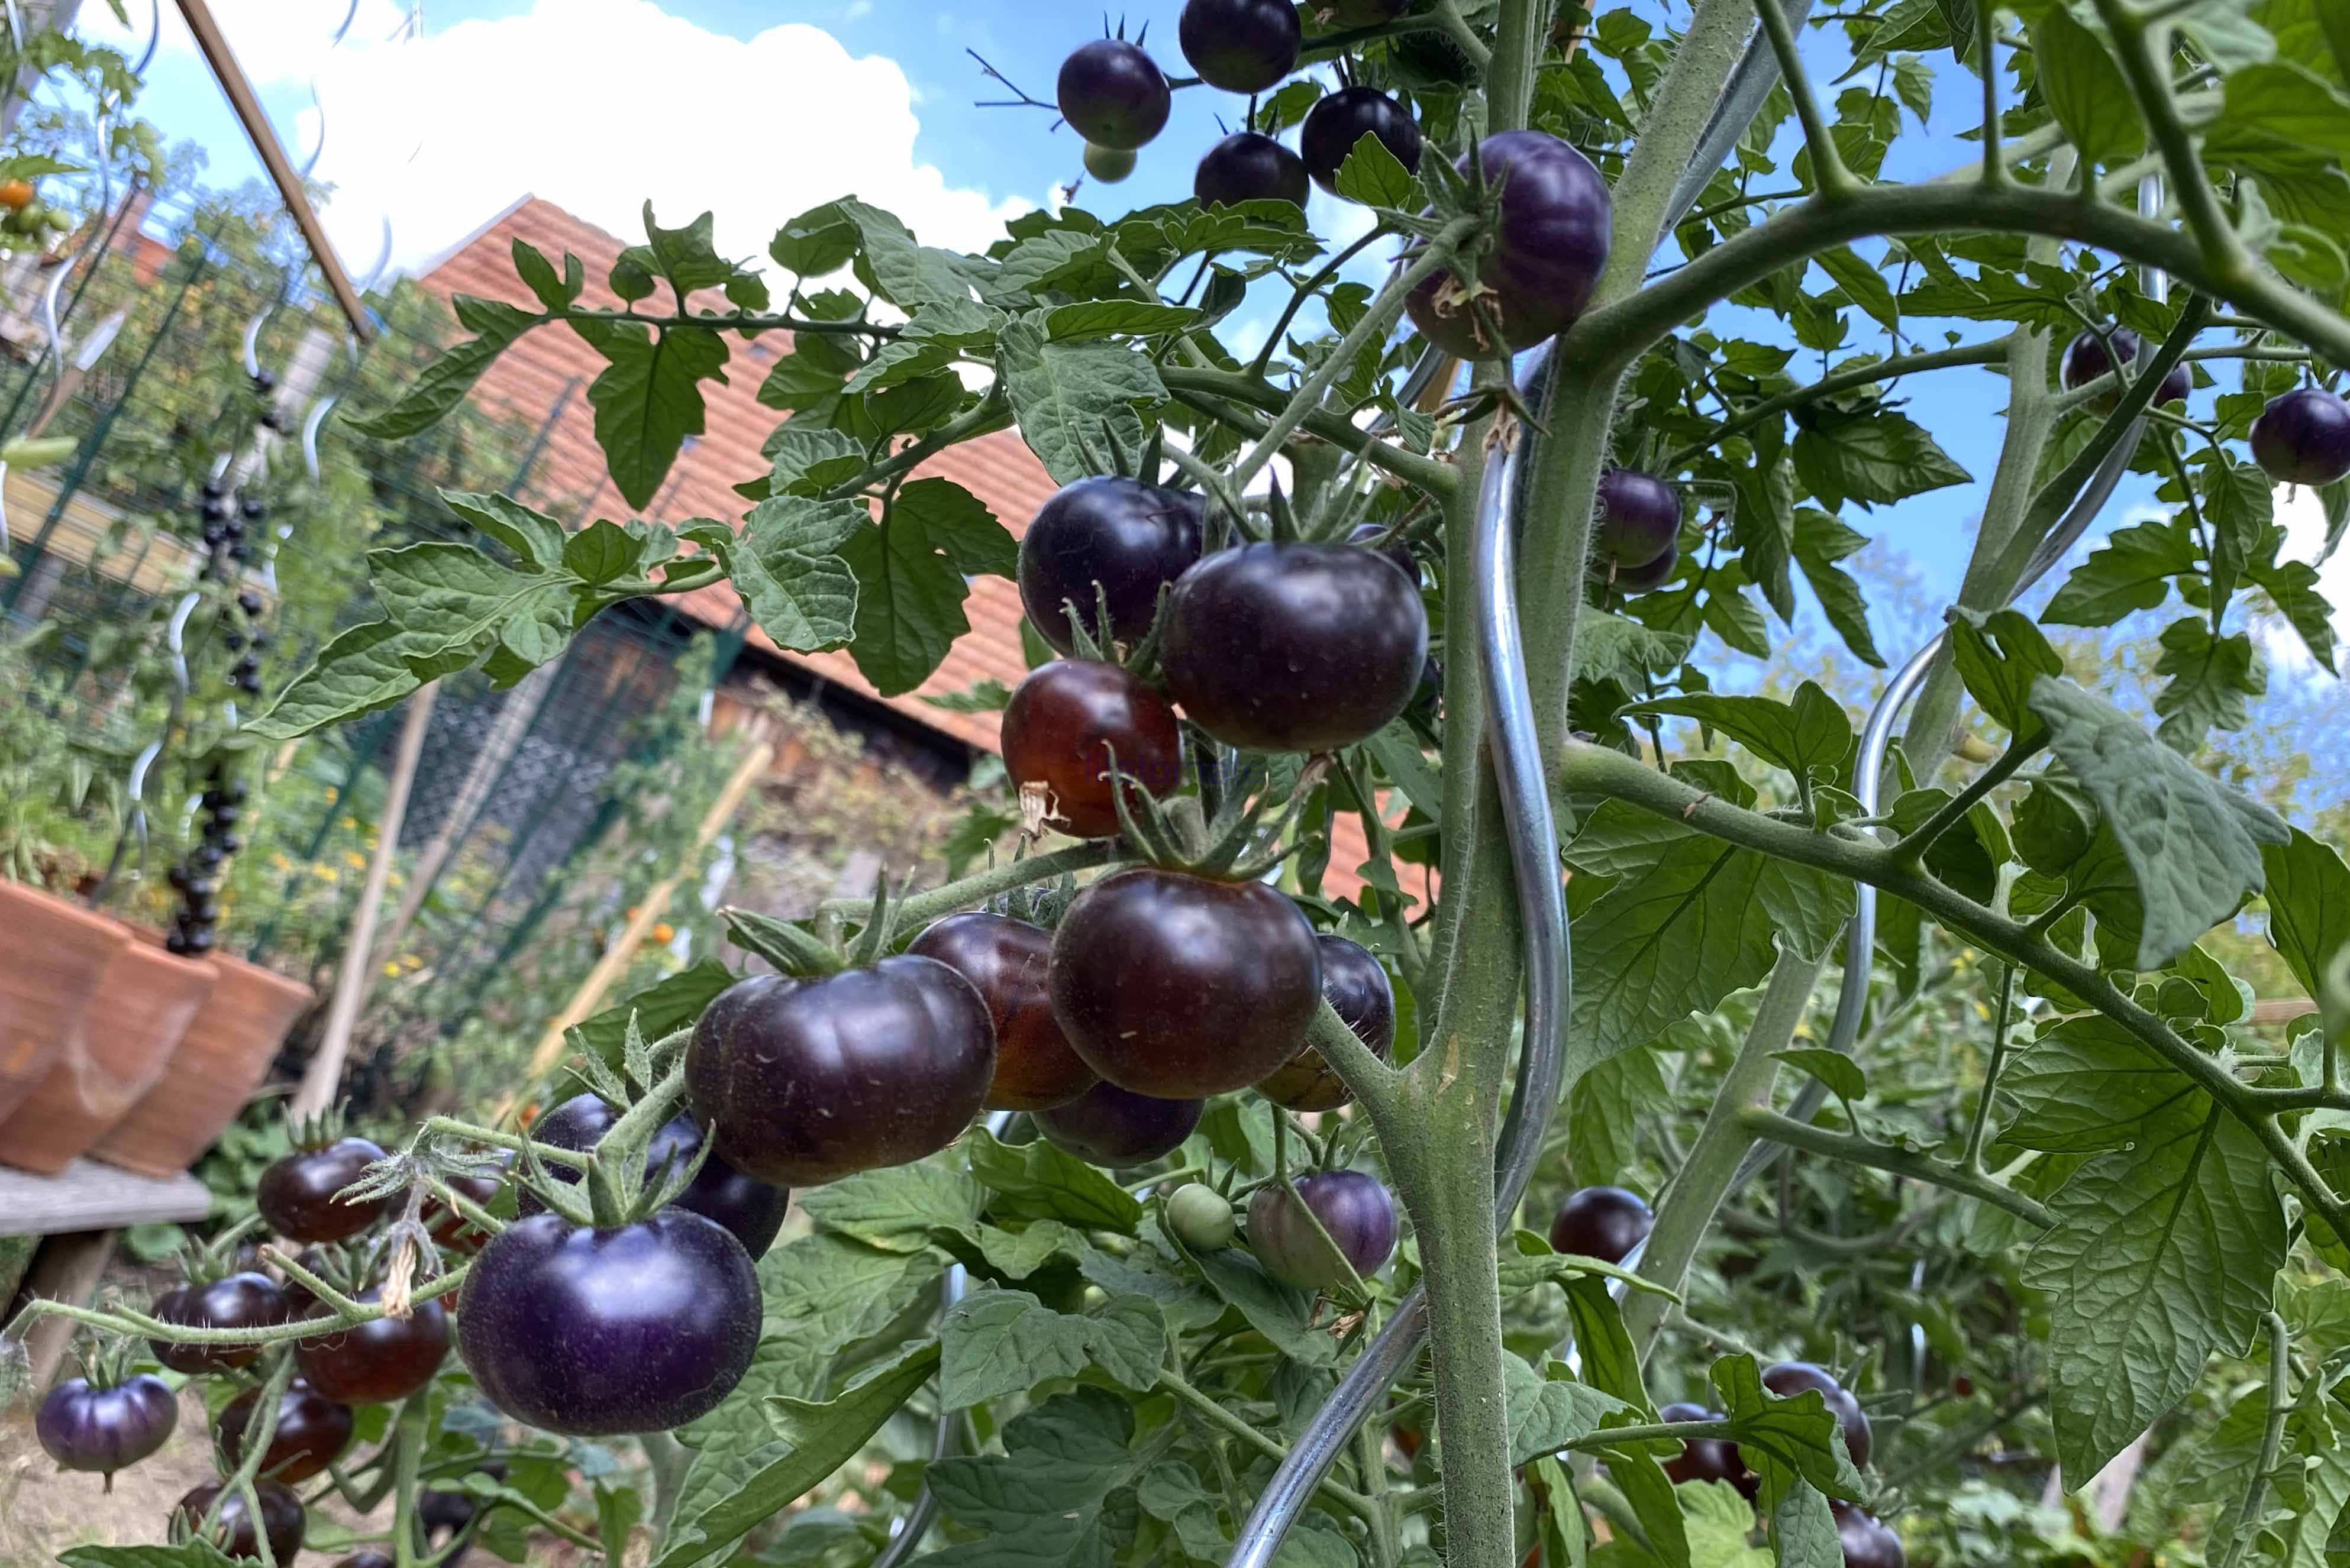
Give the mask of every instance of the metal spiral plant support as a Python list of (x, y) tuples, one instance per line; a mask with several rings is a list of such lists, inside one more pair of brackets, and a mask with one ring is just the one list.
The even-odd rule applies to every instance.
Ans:
[[(1879, 813), (1882, 779), (1893, 731), (1950, 638), (1946, 628), (1928, 641), (1893, 675), (1863, 723), (1853, 785), (1865, 816)], [(2101, 463), (2064, 516), (2033, 553), (2011, 598), (2020, 597), (2065, 558), (2110, 500), (2148, 428), (2147, 416), (2140, 414)], [(1843, 972), (1837, 1005), (1825, 1046), (1849, 1056), (1856, 1044), (1872, 975), (1877, 893), (1873, 885), (1856, 884), (1856, 911), (1846, 929)], [(1762, 1141), (1751, 1149), (1734, 1174), (1725, 1198), (1790, 1151), (1784, 1146)], [(1785, 1113), (1795, 1121), (1808, 1121), (1826, 1102), (1828, 1087), (1816, 1078), (1806, 1080)], [(2160, 210), (2161, 192), (2158, 179), (2149, 176), (2139, 184), (2137, 203), (2141, 215), (2151, 216)], [(2168, 279), (2158, 268), (2141, 269), (2143, 289), (2157, 305), (2167, 301)], [(2141, 338), (2135, 363), (2142, 371), (2156, 351), (2152, 341)]]

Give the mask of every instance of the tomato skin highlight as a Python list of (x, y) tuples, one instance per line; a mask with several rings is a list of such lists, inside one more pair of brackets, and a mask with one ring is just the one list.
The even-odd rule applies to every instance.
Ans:
[(1638, 1195), (1619, 1187), (1597, 1186), (1580, 1189), (1562, 1200), (1548, 1235), (1555, 1251), (1595, 1258), (1619, 1265), (1648, 1236), (1655, 1220), (1648, 1205)]
[(1171, 105), (1170, 87), (1162, 71), (1140, 47), (1123, 40), (1099, 37), (1079, 47), (1064, 60), (1056, 81), (1056, 99), (1063, 119), (1089, 144), (1122, 151), (1137, 150), (1152, 140), (1165, 126)]
[[(401, 1399), (429, 1383), (445, 1358), (450, 1344), (449, 1318), (438, 1298), (416, 1303), (407, 1319), (380, 1318), (295, 1342), (296, 1363), (313, 1388), (327, 1398), (345, 1405), (386, 1404)], [(371, 1287), (355, 1299), (369, 1303), (380, 1299), (380, 1287)]]
[(757, 1274), (746, 1252), (730, 1232), (700, 1216), (671, 1208), (611, 1231), (577, 1226), (552, 1212), (519, 1220), (492, 1240), (473, 1263), (458, 1333), (459, 1353), (484, 1397), (508, 1416), (546, 1430), (581, 1438), (667, 1429), (708, 1414), (738, 1385), (758, 1344), (761, 1317)]
[(1204, 1098), (1169, 1099), (1138, 1095), (1104, 1081), (1065, 1106), (1033, 1114), (1040, 1133), (1053, 1145), (1087, 1162), (1108, 1169), (1118, 1169), (1154, 1161), (1179, 1147), (1195, 1128), (1205, 1108)]
[(1308, 198), (1310, 182), (1303, 160), (1273, 138), (1243, 130), (1228, 136), (1210, 149), (1195, 169), (1194, 195), (1201, 206), (1235, 205), (1250, 201), (1283, 201), (1303, 208)]
[(151, 1374), (140, 1374), (110, 1387), (99, 1387), (80, 1377), (66, 1380), (49, 1389), (36, 1412), (36, 1436), (45, 1452), (64, 1469), (98, 1472), (109, 1476), (155, 1453), (168, 1439), (176, 1426), (177, 1400), (168, 1383)]
[(1074, 901), (1055, 936), (1050, 981), (1055, 1012), (1072, 1046), (1097, 1074), (1124, 1090), (1159, 1099), (1192, 1099), (1247, 1087), (1288, 1061), (1301, 1046), (1320, 999), (1320, 959), (1314, 931), (1292, 902), (1262, 882), (1227, 883), (1153, 867), (1119, 871), (1091, 885)]
[[(1157, 691), (1119, 665), (1090, 659), (1055, 659), (1029, 671), (1005, 708), (1000, 734), (1005, 768), (1017, 786), (1041, 783), (1050, 792), (1054, 826), (1074, 837), (1110, 838), (1121, 831), (1117, 813), (1118, 785), (1109, 775), (1112, 765), (1153, 797), (1174, 791), (1181, 777), (1181, 732), (1173, 710)], [(1132, 784), (1126, 786), (1129, 811), (1137, 808)]]
[(1906, 1553), (1898, 1534), (1874, 1517), (1855, 1506), (1838, 1501), (1833, 1505), (1837, 1518), (1839, 1541), (1846, 1568), (1906, 1568)]
[[(307, 1530), (307, 1515), (299, 1500), (287, 1485), (263, 1478), (254, 1482), (255, 1494), (260, 1506), (261, 1528), (265, 1532), (274, 1561), (283, 1568), (289, 1568), (300, 1550)], [(219, 1520), (207, 1537), (227, 1555), (258, 1561), (261, 1542), (241, 1495), (232, 1491), (222, 1506)], [(174, 1510), (195, 1530), (224, 1489), (216, 1484), (197, 1487), (183, 1496)]]
[(951, 915), (929, 926), (910, 946), (909, 952), (947, 964), (972, 983), (987, 1005), (997, 1040), (996, 1063), (983, 1107), (1039, 1112), (1069, 1103), (1100, 1081), (1070, 1045), (1052, 1009), (1048, 979), (1052, 934), (1039, 925), (983, 911)]
[(2350, 401), (2321, 387), (2300, 387), (2272, 400), (2250, 427), (2250, 444), (2257, 463), (2273, 479), (2282, 483), (2318, 485), (2332, 483), (2350, 474)]
[[(151, 1315), (173, 1325), (196, 1328), (254, 1329), (275, 1326), (288, 1321), (287, 1303), (276, 1283), (265, 1275), (250, 1271), (229, 1275), (220, 1280), (176, 1288), (159, 1298)], [(173, 1344), (161, 1340), (149, 1341), (157, 1359), (172, 1370), (192, 1375), (229, 1371), (250, 1365), (260, 1354), (260, 1345)]]
[(953, 1143), (981, 1108), (993, 1075), (996, 1046), (985, 1001), (962, 974), (931, 959), (908, 954), (806, 981), (763, 974), (739, 982), (714, 1000), (696, 1025), (684, 1062), (689, 1101), (716, 1138), (715, 1150), (738, 1170), (779, 1186), (813, 1186), (865, 1169), (910, 1163)]
[(255, 1189), (255, 1204), (263, 1219), (277, 1234), (310, 1245), (344, 1240), (369, 1228), (401, 1199), (397, 1194), (368, 1201), (344, 1200), (334, 1195), (360, 1178), (369, 1165), (384, 1158), (384, 1151), (370, 1140), (347, 1136), (322, 1148), (298, 1149), (278, 1158), (264, 1170)]
[[(1477, 315), (1460, 299), (1452, 273), (1439, 270), (1414, 288), (1406, 306), (1413, 323), (1431, 343), (1460, 358), (1482, 359), (1531, 347), (1564, 330), (1582, 314), (1604, 268), (1612, 241), (1612, 195), (1596, 166), (1571, 144), (1539, 130), (1514, 130), (1489, 136), (1478, 148), (1485, 180), (1500, 188), (1500, 218), (1492, 245), (1475, 268), (1487, 312), (1496, 318), (1503, 342), (1490, 342)], [(1465, 156), (1457, 166), (1465, 179), (1471, 167)]]
[[(1393, 992), (1383, 965), (1368, 950), (1345, 938), (1325, 933), (1317, 938), (1324, 998), (1374, 1054), (1385, 1061), (1392, 1046), (1396, 1021)], [(1328, 1111), (1350, 1103), (1352, 1092), (1316, 1049), (1308, 1046), (1254, 1086), (1276, 1105), (1297, 1111)]]
[(1185, 58), (1206, 84), (1226, 91), (1245, 94), (1258, 93), (1277, 84), (1295, 68), (1302, 47), (1303, 29), (1297, 11), (1288, 0), (1188, 0), (1179, 20), (1179, 42)]
[[(1295, 1189), (1360, 1278), (1367, 1279), (1384, 1268), (1395, 1251), (1399, 1227), (1394, 1202), (1384, 1185), (1364, 1172), (1341, 1169), (1314, 1173), (1295, 1179)], [(1277, 1183), (1257, 1189), (1249, 1205), (1248, 1244), (1274, 1278), (1301, 1289), (1319, 1291), (1343, 1282), (1343, 1277), (1327, 1268), (1307, 1217)]]
[(1066, 606), (1073, 600), (1084, 623), (1092, 630), (1098, 596), (1107, 597), (1111, 635), (1120, 641), (1139, 641), (1151, 628), (1162, 587), (1171, 584), (1201, 556), (1205, 504), (1200, 496), (1113, 475), (1081, 479), (1063, 487), (1040, 508), (1020, 542), (1018, 580), (1024, 612), (1041, 637), (1060, 654), (1076, 651)]
[[(355, 1412), (348, 1406), (327, 1399), (303, 1379), (295, 1378), (281, 1397), (276, 1425), (259, 1473), (290, 1485), (321, 1475), (348, 1447), (355, 1430)], [(244, 1443), (258, 1407), (259, 1389), (251, 1387), (224, 1407), (214, 1425), (215, 1438), (227, 1463), (241, 1464)]]
[(1676, 549), (1682, 509), (1678, 491), (1662, 480), (1630, 469), (1610, 468), (1603, 476), (1599, 492), (1599, 515), (1595, 532), (1594, 549), (1617, 562), (1646, 565)]
[[(744, 1175), (713, 1152), (671, 1206), (701, 1215), (733, 1233), (754, 1259), (764, 1254), (779, 1232), (788, 1209), (789, 1189)], [(620, 1113), (596, 1095), (583, 1093), (549, 1110), (534, 1123), (531, 1135), (536, 1142), (576, 1152), (590, 1151), (619, 1119)], [(646, 1148), (647, 1167), (657, 1169), (668, 1161), (681, 1166), (691, 1159), (705, 1139), (703, 1128), (689, 1115), (681, 1113), (654, 1134)], [(544, 1205), (525, 1189), (518, 1194), (517, 1214), (525, 1217), (544, 1210)], [(580, 1174), (548, 1161), (548, 1174), (575, 1185)]]
[(1347, 545), (1253, 542), (1205, 558), (1182, 576), (1170, 599), (1160, 651), (1168, 690), (1189, 717), (1218, 740), (1245, 751), (1315, 753), (1335, 750), (1367, 739), (1404, 711), (1417, 691), (1427, 655), (1428, 624), (1418, 586), (1381, 555)]
[(1312, 107), (1300, 130), (1300, 155), (1314, 183), (1336, 195), (1336, 179), (1346, 159), (1365, 134), (1374, 135), (1408, 171), (1416, 172), (1423, 152), (1422, 133), (1408, 109), (1397, 100), (1368, 86), (1357, 86), (1326, 95)]

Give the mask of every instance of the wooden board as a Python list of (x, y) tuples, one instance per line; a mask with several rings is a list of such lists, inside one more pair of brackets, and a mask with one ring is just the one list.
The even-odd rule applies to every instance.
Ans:
[(145, 1177), (81, 1158), (53, 1178), (0, 1167), (0, 1236), (41, 1235), (113, 1229), (139, 1223), (187, 1221), (203, 1218), (210, 1209), (211, 1194), (202, 1183), (188, 1174), (162, 1179)]

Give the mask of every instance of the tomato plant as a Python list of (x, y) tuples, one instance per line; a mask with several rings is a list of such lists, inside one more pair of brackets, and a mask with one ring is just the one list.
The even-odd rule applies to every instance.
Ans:
[[(479, 534), (377, 556), (381, 619), (347, 631), (245, 731), (267, 745), (359, 716), (459, 668), (514, 680), (617, 602), (727, 589), (786, 652), (847, 651), (877, 692), (911, 693), (943, 667), (977, 576), (1016, 579), (1038, 673), (931, 697), (969, 711), (1006, 704), (1006, 774), (1040, 805), (983, 869), (728, 927), (773, 974), (702, 965), (582, 1024), (568, 1072), (618, 1116), (584, 1144), (435, 1117), (340, 1194), (382, 1202), (363, 1282), (284, 1262), (316, 1314), (286, 1326), (255, 1299), (132, 1314), (43, 1304), (206, 1370), (283, 1380), (324, 1341), (459, 1306), (469, 1380), (520, 1427), (638, 1436), (656, 1507), (597, 1497), (606, 1553), (646, 1530), (657, 1568), (725, 1559), (1049, 1563), (1676, 1568), (1703, 1563), (2316, 1563), (2350, 1526), (2350, 1471), (2330, 1413), (2350, 1361), (2349, 968), (2340, 825), (2239, 742), (2269, 684), (2339, 662), (2321, 561), (2350, 514), (2341, 388), (2350, 359), (2350, 39), (2310, 0), (1573, 7), (1540, 0), (1199, 4), (1180, 30), (1197, 80), (1170, 78), (1149, 36), (1053, 38), (1056, 103), (1097, 175), (1193, 176), (1192, 198), (1122, 213), (1094, 189), (963, 254), (852, 196), (781, 219), (760, 271), (716, 250), (713, 216), (647, 228), (591, 296), (584, 264), (516, 246), (517, 292), (368, 429), (415, 435), (525, 335), (568, 333), (613, 369), (596, 396), (614, 492), (646, 513), (739, 344), (772, 350), (776, 432), (740, 524), (560, 518), (500, 496), (450, 498)], [(796, 1193), (807, 1226), (758, 1264), (682, 1205), (715, 1157)], [(1016, 429), (1053, 490), (1033, 516), (1000, 518), (930, 460)], [(1951, 542), (1949, 591), (1917, 615), (1863, 553), (1874, 533)], [(494, 1149), (546, 1213), (508, 1222), (453, 1186)], [(1172, 94), (1222, 82), (1237, 138), (1170, 136)], [(423, 1457), (452, 1369), (405, 1396), (390, 1452)], [(428, 1200), (493, 1238), (471, 1264), (432, 1245)], [(631, 1259), (660, 1278), (666, 1314), (595, 1286)], [(682, 1107), (709, 1136), (682, 1163), (646, 1153)], [(2100, 1478), (2129, 1508), (2041, 1507)]]

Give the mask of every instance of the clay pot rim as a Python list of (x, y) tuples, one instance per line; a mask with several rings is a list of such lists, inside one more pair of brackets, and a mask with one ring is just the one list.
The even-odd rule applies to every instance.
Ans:
[(14, 898), (42, 907), (41, 913), (54, 919), (63, 919), (68, 923), (103, 930), (127, 942), (131, 929), (126, 922), (37, 887), (0, 877), (0, 900)]
[(199, 957), (172, 954), (163, 946), (165, 934), (151, 927), (118, 920), (137, 942), (156, 950), (159, 956), (182, 963), (210, 965), (217, 977), (235, 976), (263, 983), (272, 982), (290, 992), (314, 998), (315, 992), (308, 984), (228, 953), (216, 951)]

